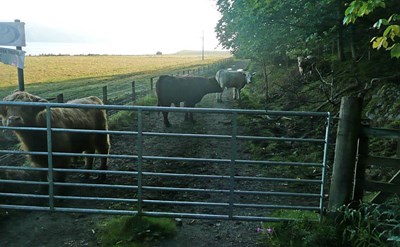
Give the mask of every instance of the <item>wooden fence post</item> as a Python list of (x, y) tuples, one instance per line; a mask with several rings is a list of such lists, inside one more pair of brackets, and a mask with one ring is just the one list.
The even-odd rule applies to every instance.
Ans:
[(353, 198), (353, 187), (358, 139), (361, 123), (362, 99), (354, 97), (343, 97), (341, 101), (341, 106), (339, 116), (339, 121), (336, 142), (334, 162), (329, 198), (329, 211), (334, 212), (339, 207), (350, 202)]
[(135, 81), (132, 81), (132, 101), (135, 101), (136, 99), (136, 94), (135, 85)]
[(62, 93), (60, 94), (58, 94), (56, 98), (58, 104), (59, 103), (64, 103), (64, 98)]
[(102, 90), (103, 94), (103, 102), (104, 104), (108, 104), (107, 88), (107, 86), (103, 86)]
[(154, 87), (154, 83), (153, 85), (154, 81), (153, 83), (153, 77), (151, 77), (150, 80), (150, 90), (153, 91)]
[[(19, 91), (23, 91), (25, 90), (24, 81), (24, 69), (18, 68), (17, 69), (18, 79)], [(17, 45), (16, 50), (22, 51), (22, 47)], [(20, 20), (18, 19), (16, 19), (15, 22), (20, 22)]]

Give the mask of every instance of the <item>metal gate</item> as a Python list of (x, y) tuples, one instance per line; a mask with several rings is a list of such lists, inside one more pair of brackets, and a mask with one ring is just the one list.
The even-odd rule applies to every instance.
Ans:
[[(330, 114), (317, 112), (296, 112), (206, 108), (163, 107), (100, 105), (86, 105), (47, 103), (0, 102), (0, 105), (27, 106), (45, 106), (47, 110), (47, 127), (0, 127), (5, 132), (11, 134), (12, 130), (36, 131), (46, 132), (48, 145), (51, 149), (54, 133), (59, 132), (92, 133), (106, 133), (110, 135), (112, 148), (109, 155), (77, 153), (63, 153), (46, 150), (42, 152), (29, 152), (20, 150), (14, 146), (0, 150), (3, 157), (0, 161), (0, 208), (4, 209), (137, 215), (191, 218), (269, 221), (286, 220), (291, 219), (271, 217), (271, 213), (276, 209), (316, 211), (321, 217), (324, 209), (325, 179), (327, 160)], [(98, 108), (124, 113), (131, 119), (131, 123), (124, 130), (111, 128), (107, 131), (75, 129), (61, 129), (50, 126), (50, 117), (52, 108)], [(171, 115), (181, 115), (191, 111), (197, 115), (207, 115), (206, 121), (187, 124), (175, 121), (175, 126), (168, 128), (163, 127), (161, 118), (157, 115), (161, 111), (169, 111)], [(109, 170), (87, 170), (82, 168), (80, 159), (87, 157), (107, 157), (109, 161)], [(26, 158), (16, 159), (27, 155), (42, 155), (48, 157), (49, 168), (37, 168), (22, 164)], [(54, 168), (52, 162), (53, 156), (70, 156), (75, 160), (71, 168)], [(275, 134), (272, 130), (284, 131), (283, 126), (298, 123), (307, 133), (285, 133)], [(107, 174), (106, 182), (99, 183), (96, 179), (82, 179), (82, 174), (98, 175)], [(68, 173), (66, 182), (54, 181), (54, 172)], [(47, 173), (48, 181), (38, 181), (34, 175), (42, 172)], [(39, 186), (48, 186), (48, 193), (42, 194), (37, 191)], [(299, 155), (296, 150), (311, 150), (306, 154)], [(222, 120), (214, 121), (216, 115), (223, 115)], [(267, 126), (271, 131), (264, 131)], [(302, 160), (295, 160), (298, 155)], [(214, 129), (221, 133), (213, 133)], [(197, 150), (202, 145), (202, 151)]]

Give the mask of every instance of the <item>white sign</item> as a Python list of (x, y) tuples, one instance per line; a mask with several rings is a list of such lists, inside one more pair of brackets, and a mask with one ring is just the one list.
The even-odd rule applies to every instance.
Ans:
[(0, 22), (0, 45), (7, 46), (16, 46), (20, 47), (22, 46), (26, 46), (25, 37), (25, 23), (21, 22)]
[(4, 48), (0, 47), (0, 61), (4, 63), (5, 64), (12, 65), (21, 69), (25, 68), (24, 67), (24, 65), (25, 51), (12, 49)]

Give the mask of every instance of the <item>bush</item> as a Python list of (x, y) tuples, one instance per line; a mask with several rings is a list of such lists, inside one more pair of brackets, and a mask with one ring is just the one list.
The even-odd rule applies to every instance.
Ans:
[(354, 246), (400, 246), (400, 200), (398, 196), (395, 196), (382, 204), (361, 203), (361, 205), (356, 209), (349, 206), (344, 206), (338, 210), (341, 214), (341, 218), (339, 221), (339, 226), (343, 232), (343, 242), (347, 242)]
[(262, 228), (257, 230), (262, 234), (261, 242), (267, 246), (285, 247), (290, 246), (311, 246), (309, 247), (320, 246), (326, 247), (333, 246), (340, 246), (340, 240), (338, 242), (336, 230), (334, 223), (327, 220), (320, 222), (316, 220), (320, 217), (317, 213), (305, 211), (293, 210), (280, 210), (273, 213), (273, 217), (281, 217), (297, 219), (297, 220), (273, 223), (264, 223)]

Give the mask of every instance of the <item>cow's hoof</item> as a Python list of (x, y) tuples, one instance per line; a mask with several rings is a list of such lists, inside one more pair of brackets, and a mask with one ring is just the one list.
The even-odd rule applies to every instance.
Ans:
[(104, 183), (106, 179), (106, 174), (100, 174), (92, 180), (96, 183)]

